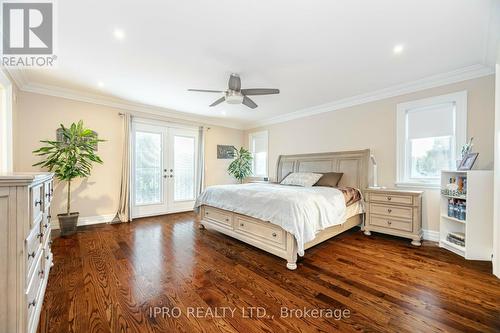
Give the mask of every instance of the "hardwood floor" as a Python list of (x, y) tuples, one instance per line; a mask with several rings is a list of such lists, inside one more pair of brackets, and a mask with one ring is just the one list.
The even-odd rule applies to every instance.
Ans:
[[(500, 280), (491, 275), (491, 263), (467, 261), (426, 241), (421, 248), (412, 247), (407, 240), (378, 234), (366, 238), (359, 230), (348, 231), (307, 251), (305, 258), (299, 259), (297, 271), (286, 270), (285, 261), (214, 231), (198, 229), (192, 213), (140, 219), (128, 224), (87, 227), (69, 238), (58, 238), (53, 241), (54, 266), (51, 270), (38, 331), (44, 332), (332, 332), (371, 331), (376, 332), (500, 332)], [(321, 309), (321, 316), (316, 319), (311, 309)], [(291, 309), (282, 313), (282, 308)], [(164, 311), (154, 316), (155, 311)]]

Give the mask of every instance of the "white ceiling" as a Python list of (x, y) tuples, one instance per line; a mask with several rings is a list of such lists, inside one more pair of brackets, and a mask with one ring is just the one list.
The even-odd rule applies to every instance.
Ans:
[[(100, 95), (142, 104), (249, 124), (305, 109), (475, 65), (493, 67), (494, 45), (500, 31), (492, 28), (494, 0), (341, 0), (277, 0), (243, 1), (239, 0), (195, 1), (64, 0), (57, 2), (58, 17), (57, 44), (58, 69), (24, 71), (23, 78), (30, 86), (56, 87), (87, 94)], [(240, 73), (243, 88), (279, 88), (282, 94), (252, 97), (259, 106), (255, 111), (240, 105), (221, 104), (213, 109), (207, 106), (220, 95), (188, 92), (187, 88), (225, 90), (230, 72)], [(112, 35), (115, 28), (124, 30), (125, 37), (121, 42)], [(404, 51), (398, 55), (393, 54), (393, 46), (403, 43)]]

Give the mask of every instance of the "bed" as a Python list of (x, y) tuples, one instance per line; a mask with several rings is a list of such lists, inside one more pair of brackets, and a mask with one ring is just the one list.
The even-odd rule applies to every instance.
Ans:
[[(362, 200), (352, 205), (340, 209), (338, 190), (321, 187), (315, 188), (294, 188), (289, 186), (274, 184), (246, 184), (244, 185), (228, 185), (207, 189), (198, 199), (195, 206), (200, 227), (215, 230), (249, 244), (286, 260), (286, 267), (291, 270), (296, 269), (297, 255), (304, 255), (304, 251), (345, 231), (362, 224), (364, 215)], [(369, 166), (370, 150), (292, 155), (281, 155), (278, 160), (276, 177), (278, 183), (292, 172), (344, 172), (338, 187), (352, 187), (360, 190), (361, 194), (367, 188), (369, 179)], [(307, 202), (296, 219), (293, 215), (287, 215), (286, 207), (299, 207), (296, 202)], [(322, 223), (326, 215), (333, 215), (328, 221), (338, 221), (332, 226)], [(248, 208), (253, 205), (261, 207), (262, 212)], [(275, 206), (279, 204), (283, 204), (283, 210), (279, 212)], [(266, 211), (266, 204), (275, 209), (270, 212)], [(301, 218), (311, 218), (308, 222), (301, 221)], [(223, 200), (219, 198), (229, 198), (232, 200)], [(241, 200), (247, 198), (243, 195), (248, 195), (247, 201)], [(292, 219), (294, 223), (288, 223)]]

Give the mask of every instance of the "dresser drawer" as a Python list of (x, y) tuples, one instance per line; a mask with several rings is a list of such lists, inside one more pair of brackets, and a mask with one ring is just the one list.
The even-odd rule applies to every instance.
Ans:
[(397, 220), (389, 217), (373, 215), (370, 215), (369, 222), (370, 225), (399, 230), (411, 232), (412, 230), (412, 223), (409, 221)]
[(41, 250), (42, 245), (41, 240), (42, 237), (40, 229), (40, 225), (39, 224), (31, 230), (28, 236), (25, 241), (25, 245), (26, 253), (25, 251), (26, 259), (26, 268), (27, 276), (30, 277), (33, 271), (35, 259), (37, 259)]
[[(45, 276), (43, 269), (43, 263), (42, 256), (39, 256), (35, 265), (34, 264), (35, 270), (33, 275), (29, 281), (28, 287), (26, 293), (26, 299), (27, 315), (29, 326), (33, 324), (34, 315), (36, 311), (35, 310), (43, 300), (39, 300), (40, 293), (40, 289), (42, 285), (42, 282)], [(29, 328), (28, 332), (33, 332), (33, 330)]]
[(52, 200), (54, 190), (53, 189), (53, 180), (52, 180), (45, 182), (43, 188), (43, 194), (45, 205), (45, 209), (46, 211), (50, 204), (50, 203)]
[(43, 208), (42, 206), (43, 202), (43, 184), (33, 186), (30, 191), (30, 201), (31, 223), (30, 227), (34, 227), (36, 223), (37, 223), (41, 220), (42, 216)]
[(232, 220), (232, 214), (216, 208), (208, 206), (204, 206), (204, 214), (203, 218), (209, 220), (218, 224), (222, 226), (231, 228), (231, 230), (233, 225)]
[(397, 204), (402, 204), (411, 205), (413, 204), (413, 200), (412, 196), (399, 195), (385, 194), (378, 194), (372, 193), (371, 195), (370, 193), (369, 201), (374, 202), (388, 203)]
[(285, 239), (285, 231), (281, 228), (277, 227), (270, 223), (254, 220), (256, 221), (240, 216), (235, 216), (235, 231), (240, 233), (246, 236), (254, 236), (259, 239), (267, 241), (272, 244), (281, 248), (286, 248)]
[(41, 232), (43, 235), (42, 244), (43, 248), (50, 247), (49, 243), (51, 239), (51, 228), (50, 223), (46, 229), (42, 225)]
[(396, 217), (410, 220), (412, 219), (413, 209), (410, 207), (406, 207), (390, 205), (376, 204), (370, 204), (369, 209), (371, 214), (383, 215), (389, 217)]

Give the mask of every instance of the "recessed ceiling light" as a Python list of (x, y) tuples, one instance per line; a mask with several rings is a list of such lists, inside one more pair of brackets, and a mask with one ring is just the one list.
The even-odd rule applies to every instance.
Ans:
[(404, 49), (404, 45), (402, 44), (397, 44), (399, 45), (395, 45), (393, 49), (393, 53), (396, 54), (401, 54)]
[(225, 110), (223, 110), (220, 112), (222, 116), (226, 116), (227, 114)]
[(100, 81), (97, 83), (100, 88), (104, 87), (104, 83), (101, 81)]
[(115, 28), (117, 29), (114, 29), (113, 33), (114, 37), (118, 40), (123, 40), (125, 37), (125, 32), (121, 29)]

